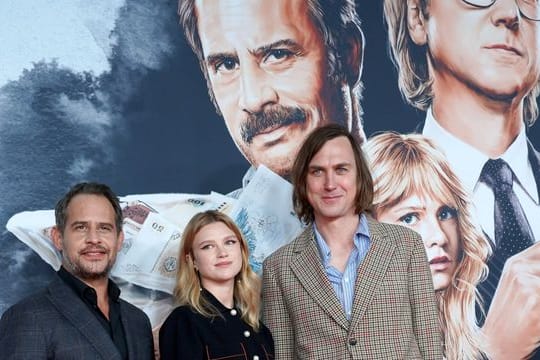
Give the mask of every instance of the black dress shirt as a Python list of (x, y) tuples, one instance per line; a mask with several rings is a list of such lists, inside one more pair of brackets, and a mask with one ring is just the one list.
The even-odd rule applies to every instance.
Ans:
[(58, 271), (59, 277), (78, 295), (96, 317), (105, 330), (109, 335), (113, 341), (121, 355), (122, 359), (128, 360), (128, 353), (125, 332), (121, 320), (120, 304), (119, 300), (120, 290), (109, 278), (108, 285), (109, 307), (109, 319), (106, 318), (97, 305), (97, 295), (95, 290), (70, 273), (62, 267)]
[(161, 327), (159, 336), (161, 360), (177, 359), (196, 360), (202, 359), (253, 360), (265, 360), (274, 359), (274, 346), (271, 334), (267, 327), (260, 323), (258, 333), (242, 320), (238, 308), (229, 309), (224, 306), (209, 292), (202, 290), (205, 298), (220, 312), (221, 316), (207, 317), (195, 312), (188, 306), (177, 307), (169, 316)]

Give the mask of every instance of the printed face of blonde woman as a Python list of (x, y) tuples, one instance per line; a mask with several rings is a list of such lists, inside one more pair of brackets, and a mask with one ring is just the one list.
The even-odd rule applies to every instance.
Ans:
[(452, 277), (458, 265), (460, 254), (460, 247), (457, 212), (454, 208), (430, 197), (423, 197), (413, 194), (394, 206), (378, 214), (377, 219), (382, 222), (403, 225), (419, 233), (423, 240), (430, 266), (435, 291), (445, 290), (451, 283)]
[(212, 288), (228, 285), (234, 286), (234, 280), (236, 275), (240, 272), (242, 265), (242, 256), (241, 252), (240, 241), (232, 230), (222, 222), (215, 222), (202, 227), (195, 236), (192, 249), (193, 263), (199, 273), (202, 286), (206, 289), (212, 292)]

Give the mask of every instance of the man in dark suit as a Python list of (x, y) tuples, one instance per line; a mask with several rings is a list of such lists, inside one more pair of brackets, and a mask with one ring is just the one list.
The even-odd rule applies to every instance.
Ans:
[(540, 342), (540, 273), (538, 264), (540, 253), (540, 156), (527, 137), (526, 126), (532, 126), (538, 115), (537, 97), (540, 91), (540, 3), (533, 1), (509, 0), (456, 0), (452, 1), (398, 0), (384, 0), (384, 11), (393, 58), (398, 70), (400, 90), (409, 103), (419, 109), (426, 110), (426, 119), (421, 131), (444, 151), (454, 171), (471, 194), (476, 210), (476, 219), (491, 242), (494, 254), (489, 259), (489, 276), (479, 286), (487, 316), (479, 316), (491, 359), (527, 358)]
[(55, 209), (56, 225), (52, 231), (53, 244), (62, 254), (62, 264), (57, 277), (42, 291), (14, 305), (4, 313), (0, 322), (0, 350), (2, 359), (152, 359), (154, 355), (153, 339), (149, 320), (141, 310), (119, 298), (120, 290), (107, 276), (123, 243), (122, 214), (118, 199), (108, 186), (96, 183), (81, 183), (74, 186), (57, 204)]
[(276, 359), (442, 359), (442, 348), (434, 289), (422, 241), (418, 234), (401, 226), (378, 223), (365, 212), (372, 204), (373, 186), (370, 173), (358, 144), (348, 131), (338, 125), (328, 125), (314, 130), (302, 145), (292, 171), (294, 205), (298, 216), (308, 225), (305, 231), (289, 244), (279, 249), (265, 260), (263, 267), (263, 319), (272, 332), (275, 341)]

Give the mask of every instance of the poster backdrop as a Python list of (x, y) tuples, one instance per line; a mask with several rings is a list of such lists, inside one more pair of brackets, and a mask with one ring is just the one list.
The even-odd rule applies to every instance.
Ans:
[[(0, 221), (4, 226), (13, 215), (29, 211), (17, 222), (18, 236), (7, 230), (1, 232), (0, 314), (14, 303), (47, 284), (54, 272), (46, 246), (28, 246), (29, 239), (46, 236), (46, 226), (34, 233), (20, 224), (50, 224), (50, 212), (39, 218), (34, 211), (49, 210), (70, 186), (85, 179), (108, 183), (122, 198), (125, 206), (152, 205), (174, 217), (175, 205), (204, 200), (218, 207), (229, 201), (220, 197), (242, 187), (242, 179), (250, 164), (235, 145), (222, 117), (216, 112), (196, 57), (186, 41), (178, 20), (176, 0), (65, 1), (1, 0), (0, 9)], [(439, 231), (438, 254), (426, 246), (445, 319), (458, 319), (446, 324), (445, 332), (474, 338), (485, 317), (475, 307), (474, 290), (488, 264), (492, 275), (501, 271), (503, 264), (493, 265), (489, 261), (500, 255), (498, 237), (513, 239), (530, 236), (517, 253), (537, 242), (540, 230), (538, 154), (531, 148), (540, 146), (540, 131), (536, 123), (520, 136), (521, 147), (502, 157), (511, 162), (515, 192), (527, 219), (517, 223), (520, 230), (502, 233), (495, 221), (510, 216), (498, 212), (496, 194), (485, 179), (478, 186), (482, 165), (471, 171), (491, 151), (498, 157), (508, 146), (501, 148), (488, 140), (497, 133), (503, 144), (511, 126), (504, 126), (506, 119), (521, 117), (523, 100), (539, 78), (540, 25), (534, 21), (540, 11), (528, 2), (500, 0), (488, 7), (474, 6), (475, 1), (434, 1), (429, 21), (420, 1), (410, 3), (411, 33), (398, 38), (395, 48), (410, 48), (411, 67), (421, 74), (438, 71), (438, 87), (429, 92), (441, 106), (427, 131), (423, 125), (430, 100), (414, 94), (409, 97), (420, 106), (416, 108), (406, 102), (398, 86), (398, 72), (392, 61), (382, 1), (356, 0), (356, 7), (365, 39), (362, 78), (363, 130), (368, 138), (366, 150), (373, 162), (375, 181), (381, 188), (394, 168), (406, 192), (396, 195), (379, 190), (375, 212), (380, 219), (412, 227), (426, 238)], [(526, 319), (529, 312), (539, 313), (534, 288), (538, 280), (531, 267), (532, 279), (525, 286), (506, 290), (514, 294), (527, 293), (529, 302), (493, 303), (492, 307), (516, 319)], [(260, 227), (274, 231), (287, 220), (291, 222), (287, 231), (295, 232), (297, 223), (277, 216), (280, 209), (257, 209), (267, 222)], [(169, 304), (165, 282), (152, 289), (139, 289), (148, 302), (140, 305), (151, 314), (151, 297)], [(480, 146), (459, 147), (436, 126), (437, 120), (470, 143), (478, 142)], [(394, 35), (407, 26), (397, 0), (386, 10), (395, 15)], [(485, 350), (486, 344), (454, 339), (451, 345), (465, 347), (465, 355)], [(269, 180), (285, 195), (289, 188), (274, 174), (260, 173), (262, 185)], [(413, 133), (424, 130), (426, 137), (373, 137), (382, 132)], [(409, 147), (418, 151), (419, 164), (400, 151), (384, 153), (394, 145), (399, 150)], [(250, 227), (255, 211), (247, 214), (235, 208), (235, 220), (245, 219), (243, 230)], [(524, 323), (520, 329), (536, 344), (540, 336)], [(493, 316), (489, 331), (497, 341), (497, 324), (505, 316)], [(271, 249), (260, 247), (253, 263), (258, 266)], [(456, 271), (447, 278), (436, 276), (446, 268), (445, 261)], [(483, 115), (464, 121), (475, 107), (484, 109)], [(411, 174), (425, 174), (423, 181), (406, 183)], [(447, 358), (460, 358), (458, 350), (450, 349), (447, 338)], [(474, 120), (483, 121), (485, 132), (478, 133)], [(218, 192), (212, 200), (187, 194), (209, 195)], [(431, 46), (431, 63), (426, 66), (426, 51)], [(476, 174), (476, 180), (466, 179), (469, 170)], [(488, 56), (481, 52), (475, 55), (478, 48), (495, 54)], [(464, 289), (468, 296), (447, 289)], [(153, 324), (159, 325), (160, 316), (153, 317)], [(402, 68), (407, 64), (402, 57), (398, 62)], [(469, 268), (459, 265), (467, 259)], [(500, 179), (493, 188), (502, 188)], [(286, 55), (273, 53), (276, 59)]]

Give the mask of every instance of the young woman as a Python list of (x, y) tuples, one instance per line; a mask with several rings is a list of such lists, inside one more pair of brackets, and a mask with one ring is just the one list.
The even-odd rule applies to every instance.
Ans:
[(378, 221), (404, 225), (418, 232), (423, 239), (439, 304), (439, 317), (442, 329), (446, 359), (481, 359), (485, 357), (480, 330), (476, 324), (475, 305), (478, 301), (476, 293), (476, 287), (480, 280), (484, 278), (487, 270), (486, 261), (491, 249), (486, 239), (471, 219), (471, 203), (459, 180), (451, 169), (443, 153), (429, 140), (418, 134), (403, 135), (395, 133), (382, 133), (371, 138), (364, 148), (370, 164), (374, 181), (374, 200), (372, 214)]
[(159, 339), (161, 359), (187, 359), (191, 360), (204, 359), (254, 359), (265, 360), (274, 358), (274, 348), (272, 336), (269, 331), (259, 320), (260, 308), (260, 280), (249, 266), (247, 245), (239, 229), (229, 217), (217, 211), (207, 211), (195, 215), (190, 221), (184, 231), (179, 254), (179, 269), (174, 295), (179, 305), (169, 316), (160, 329)]

